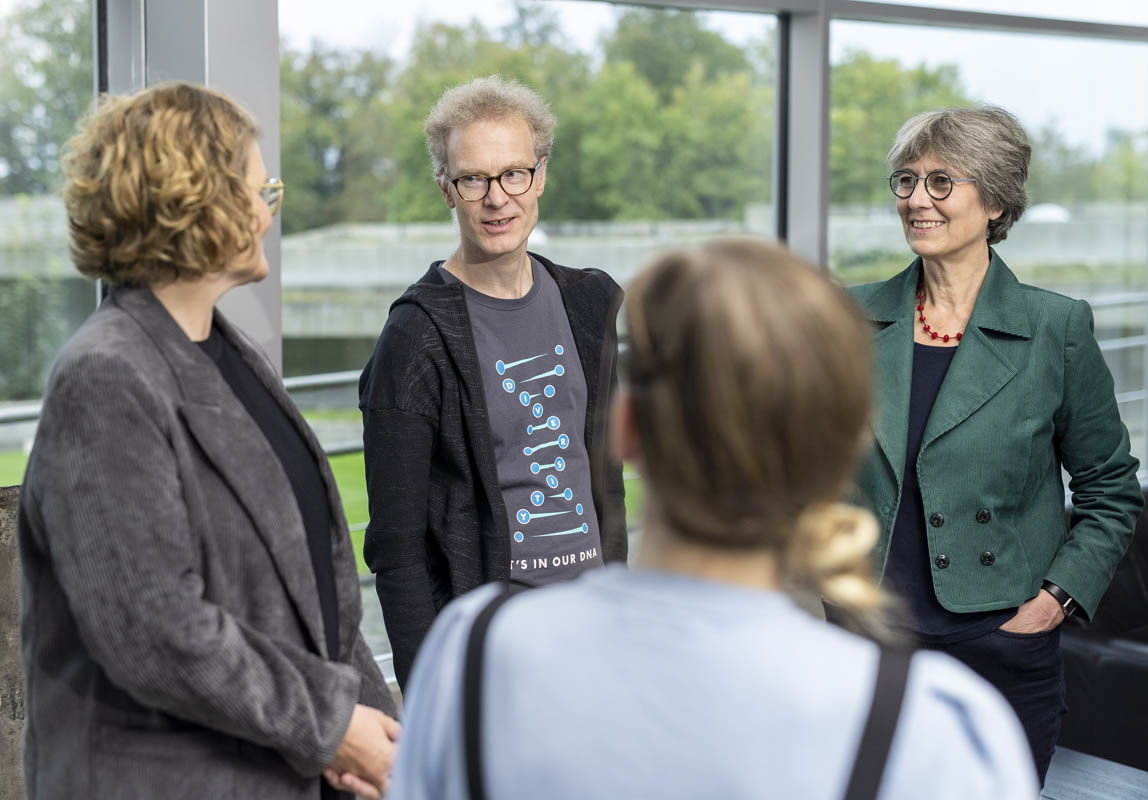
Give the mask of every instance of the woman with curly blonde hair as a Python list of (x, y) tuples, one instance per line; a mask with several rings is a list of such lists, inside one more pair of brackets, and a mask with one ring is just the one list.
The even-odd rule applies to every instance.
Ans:
[(27, 797), (317, 798), (350, 783), (376, 797), (385, 785), (397, 732), (393, 701), (358, 628), (361, 602), (352, 550), (335, 483), (322, 451), (266, 356), (214, 307), (229, 289), (267, 276), (263, 241), (283, 196), (282, 183), (267, 177), (252, 117), (222, 93), (189, 84), (166, 84), (126, 97), (104, 97), (70, 143), (64, 161), (72, 257), (80, 272), (111, 285), (111, 294), (61, 351), (45, 388), (42, 416), (21, 494), (20, 539), (23, 574), (23, 649), (27, 683)]
[(628, 379), (615, 404), (613, 435), (617, 454), (638, 466), (645, 479), (644, 529), (635, 571), (609, 567), (561, 585), (501, 597), (489, 587), (462, 598), (441, 614), (420, 653), (406, 697), (404, 741), (395, 775), (395, 792), (406, 800), (440, 797), (555, 798), (807, 798), (811, 800), (992, 797), (1001, 800), (1033, 800), (1038, 793), (1019, 724), (1002, 699), (968, 669), (933, 652), (909, 656), (813, 619), (787, 599), (784, 589), (802, 587), (817, 592), (878, 630), (885, 600), (870, 574), (868, 553), (879, 532), (871, 514), (837, 502), (867, 441), (870, 370), (866, 323), (842, 290), (788, 251), (751, 240), (722, 240), (659, 257), (630, 287), (625, 307), (630, 335)]

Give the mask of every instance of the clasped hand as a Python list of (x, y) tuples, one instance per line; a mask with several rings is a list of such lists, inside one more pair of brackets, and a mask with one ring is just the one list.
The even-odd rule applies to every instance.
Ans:
[(348, 728), (331, 764), (322, 774), (334, 788), (374, 800), (378, 800), (386, 790), (401, 728), (398, 722), (377, 709), (357, 704), (354, 708)]

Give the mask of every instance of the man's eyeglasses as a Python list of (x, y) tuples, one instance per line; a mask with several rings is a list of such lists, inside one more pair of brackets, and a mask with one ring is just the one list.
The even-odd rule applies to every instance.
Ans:
[(259, 192), (260, 197), (268, 206), (272, 215), (275, 215), (279, 210), (282, 204), (285, 187), (284, 183), (278, 178), (269, 178), (267, 182), (257, 187)]
[(463, 175), (453, 179), (447, 178), (453, 184), (461, 199), (470, 202), (482, 201), (489, 192), (492, 181), (497, 181), (506, 195), (515, 196), (523, 194), (531, 188), (535, 172), (541, 167), (541, 158), (533, 168), (514, 167), (506, 170), (494, 177), (479, 175)]
[(960, 179), (951, 177), (945, 170), (934, 170), (923, 176), (917, 176), (907, 170), (897, 170), (888, 177), (890, 188), (897, 197), (904, 199), (908, 198), (913, 194), (919, 180), (924, 180), (927, 193), (934, 199), (943, 200), (951, 194), (955, 183), (976, 182), (976, 179), (970, 178)]

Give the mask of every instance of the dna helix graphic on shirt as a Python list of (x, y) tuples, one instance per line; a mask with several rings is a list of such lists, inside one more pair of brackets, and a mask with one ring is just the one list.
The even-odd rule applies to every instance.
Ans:
[[(518, 369), (518, 374), (529, 374), (541, 367), (532, 363), (550, 354), (543, 353), (511, 362), (496, 361), (495, 370), (503, 379), (502, 388), (510, 395), (517, 393), (518, 401), (528, 414), (527, 436), (538, 437), (537, 442), (523, 447), (522, 455), (530, 461), (524, 463), (534, 476), (544, 477), (545, 490), (539, 488), (531, 492), (529, 500), (531, 507), (518, 509), (514, 515), (520, 529), (513, 533), (514, 542), (521, 543), (527, 538), (545, 538), (589, 533), (589, 524), (582, 522), (573, 527), (556, 530), (550, 529), (570, 524), (569, 516), (581, 517), (585, 510), (582, 502), (575, 502), (572, 488), (562, 486), (560, 476), (566, 469), (566, 461), (560, 453), (570, 446), (569, 434), (558, 432), (563, 424), (557, 415), (546, 415), (544, 401), (556, 397), (558, 389), (546, 379), (563, 377), (567, 371), (560, 361), (550, 369), (516, 380), (508, 376), (509, 371)], [(553, 355), (561, 358), (566, 349), (560, 344), (553, 347)]]

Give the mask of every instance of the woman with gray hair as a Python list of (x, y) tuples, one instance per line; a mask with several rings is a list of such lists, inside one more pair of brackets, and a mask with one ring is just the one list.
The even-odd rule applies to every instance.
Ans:
[[(885, 585), (905, 600), (907, 626), (926, 648), (949, 652), (988, 679), (1006, 696), (1024, 725), (1042, 783), (1052, 755), (1064, 706), (1059, 624), (1074, 611), (1091, 618), (1132, 535), (1142, 499), (1127, 431), (1119, 416), (1111, 377), (1095, 338), (1088, 304), (1020, 283), (993, 249), (1025, 209), (1030, 145), (1015, 117), (997, 107), (945, 109), (917, 115), (902, 126), (888, 158), (893, 171), (889, 179), (908, 244), (917, 257), (905, 271), (883, 282), (852, 289), (874, 326), (875, 442), (858, 475), (858, 488), (881, 520), (874, 561)], [(1065, 528), (1062, 470), (1068, 473), (1073, 502), (1070, 528)]]

